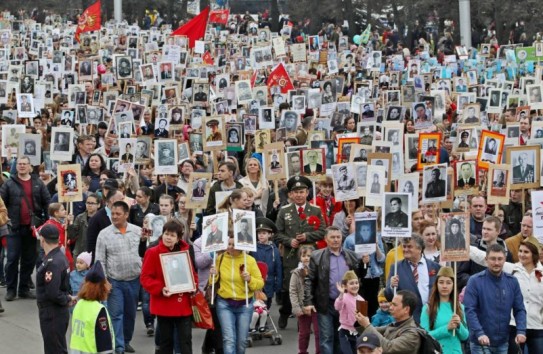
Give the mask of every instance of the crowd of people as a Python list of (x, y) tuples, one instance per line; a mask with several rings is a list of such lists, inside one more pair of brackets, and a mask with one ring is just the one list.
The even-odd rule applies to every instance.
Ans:
[[(327, 24), (316, 35), (307, 34), (308, 23), (294, 23), (283, 15), (279, 32), (271, 32), (269, 14), (216, 16), (201, 39), (172, 35), (172, 28), (146, 16), (143, 25), (107, 22), (98, 31), (80, 33), (78, 42), (74, 37), (77, 26), (58, 20), (41, 23), (4, 12), (0, 21), (0, 90), (2, 170), (0, 192), (0, 284), (6, 288), (5, 301), (37, 299), (45, 353), (131, 353), (138, 306), (149, 338), (153, 336), (157, 353), (192, 353), (193, 294), (198, 291), (207, 293), (215, 328), (206, 331), (201, 353), (244, 353), (251, 335), (271, 333), (270, 308), (279, 305), (278, 329), (285, 329), (294, 317), (298, 325), (298, 354), (309, 352), (313, 333), (315, 353), (419, 353), (428, 334), (440, 343), (443, 353), (543, 353), (543, 253), (538, 190), (543, 181), (540, 149), (543, 143), (543, 41), (499, 44), (491, 32), (476, 49), (454, 44), (451, 26), (437, 43), (422, 30), (413, 34), (414, 45), (403, 43), (393, 23), (382, 33), (367, 30), (351, 39), (343, 27)], [(253, 216), (234, 234), (235, 215), (241, 210)], [(228, 214), (228, 223), (202, 222), (222, 213)], [(254, 252), (241, 251), (238, 243), (254, 244)], [(195, 289), (177, 289), (191, 279)], [(224, 241), (224, 249), (203, 252)], [(71, 337), (67, 344), (66, 333), (71, 320)]]

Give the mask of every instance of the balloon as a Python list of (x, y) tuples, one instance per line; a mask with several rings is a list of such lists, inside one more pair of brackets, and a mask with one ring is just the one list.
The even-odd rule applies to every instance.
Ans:
[(103, 74), (106, 73), (106, 66), (103, 64), (99, 64), (97, 67), (98, 72), (99, 74)]
[(359, 35), (355, 35), (353, 38), (353, 42), (358, 45), (359, 45), (361, 40), (361, 36)]

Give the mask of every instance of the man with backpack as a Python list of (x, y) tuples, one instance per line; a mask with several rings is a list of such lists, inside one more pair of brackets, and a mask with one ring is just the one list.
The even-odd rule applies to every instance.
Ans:
[(383, 353), (418, 353), (421, 345), (421, 339), (418, 327), (413, 317), (413, 312), (417, 306), (418, 300), (417, 295), (411, 291), (405, 290), (399, 290), (390, 303), (390, 312), (396, 322), (383, 327), (373, 327), (369, 318), (358, 312), (355, 314), (358, 323), (360, 324), (363, 330), (362, 337), (366, 335), (373, 334), (379, 338)]

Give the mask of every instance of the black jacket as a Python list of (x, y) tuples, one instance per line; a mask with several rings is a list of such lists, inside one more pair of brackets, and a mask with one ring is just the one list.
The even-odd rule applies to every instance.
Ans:
[[(12, 227), (15, 230), (19, 228), (20, 220), (20, 211), (22, 203), (26, 203), (26, 202), (23, 196), (23, 188), (17, 175), (13, 174), (0, 188), (0, 195), (4, 202), (8, 210), (8, 215), (11, 221)], [(31, 175), (32, 191), (32, 197), (34, 208), (33, 213), (45, 220), (48, 218), (47, 213), (48, 207), (50, 203), (51, 197), (44, 183), (35, 175)]]
[(98, 210), (94, 216), (90, 218), (88, 227), (87, 232), (87, 252), (92, 252), (92, 261), (94, 264), (96, 246), (98, 234), (105, 228), (111, 225), (111, 221), (107, 214), (105, 208), (101, 208), (103, 209)]
[[(329, 306), (329, 294), (330, 256), (330, 251), (328, 247), (320, 250), (313, 251), (310, 259), (308, 276), (305, 278), (304, 297), (304, 306), (313, 305), (319, 314), (327, 314)], [(350, 270), (354, 270), (357, 274), (359, 279), (365, 276), (363, 267), (359, 267), (360, 262), (355, 253), (342, 247), (342, 252), (348, 265)]]

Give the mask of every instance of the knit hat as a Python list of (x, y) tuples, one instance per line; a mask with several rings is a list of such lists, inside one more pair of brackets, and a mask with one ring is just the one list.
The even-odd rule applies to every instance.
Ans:
[(358, 277), (354, 271), (350, 270), (344, 274), (342, 281), (345, 283), (346, 283), (351, 280), (355, 279), (358, 280)]
[(379, 304), (381, 302), (388, 302), (388, 301), (385, 296), (385, 289), (381, 289), (378, 294), (378, 300)]
[(92, 254), (88, 252), (82, 252), (77, 256), (77, 260), (81, 259), (88, 267), (90, 267), (92, 262)]
[(446, 267), (441, 267), (437, 275), (437, 278), (442, 277), (447, 277), (455, 279), (454, 278), (454, 270), (450, 267), (444, 266)]

